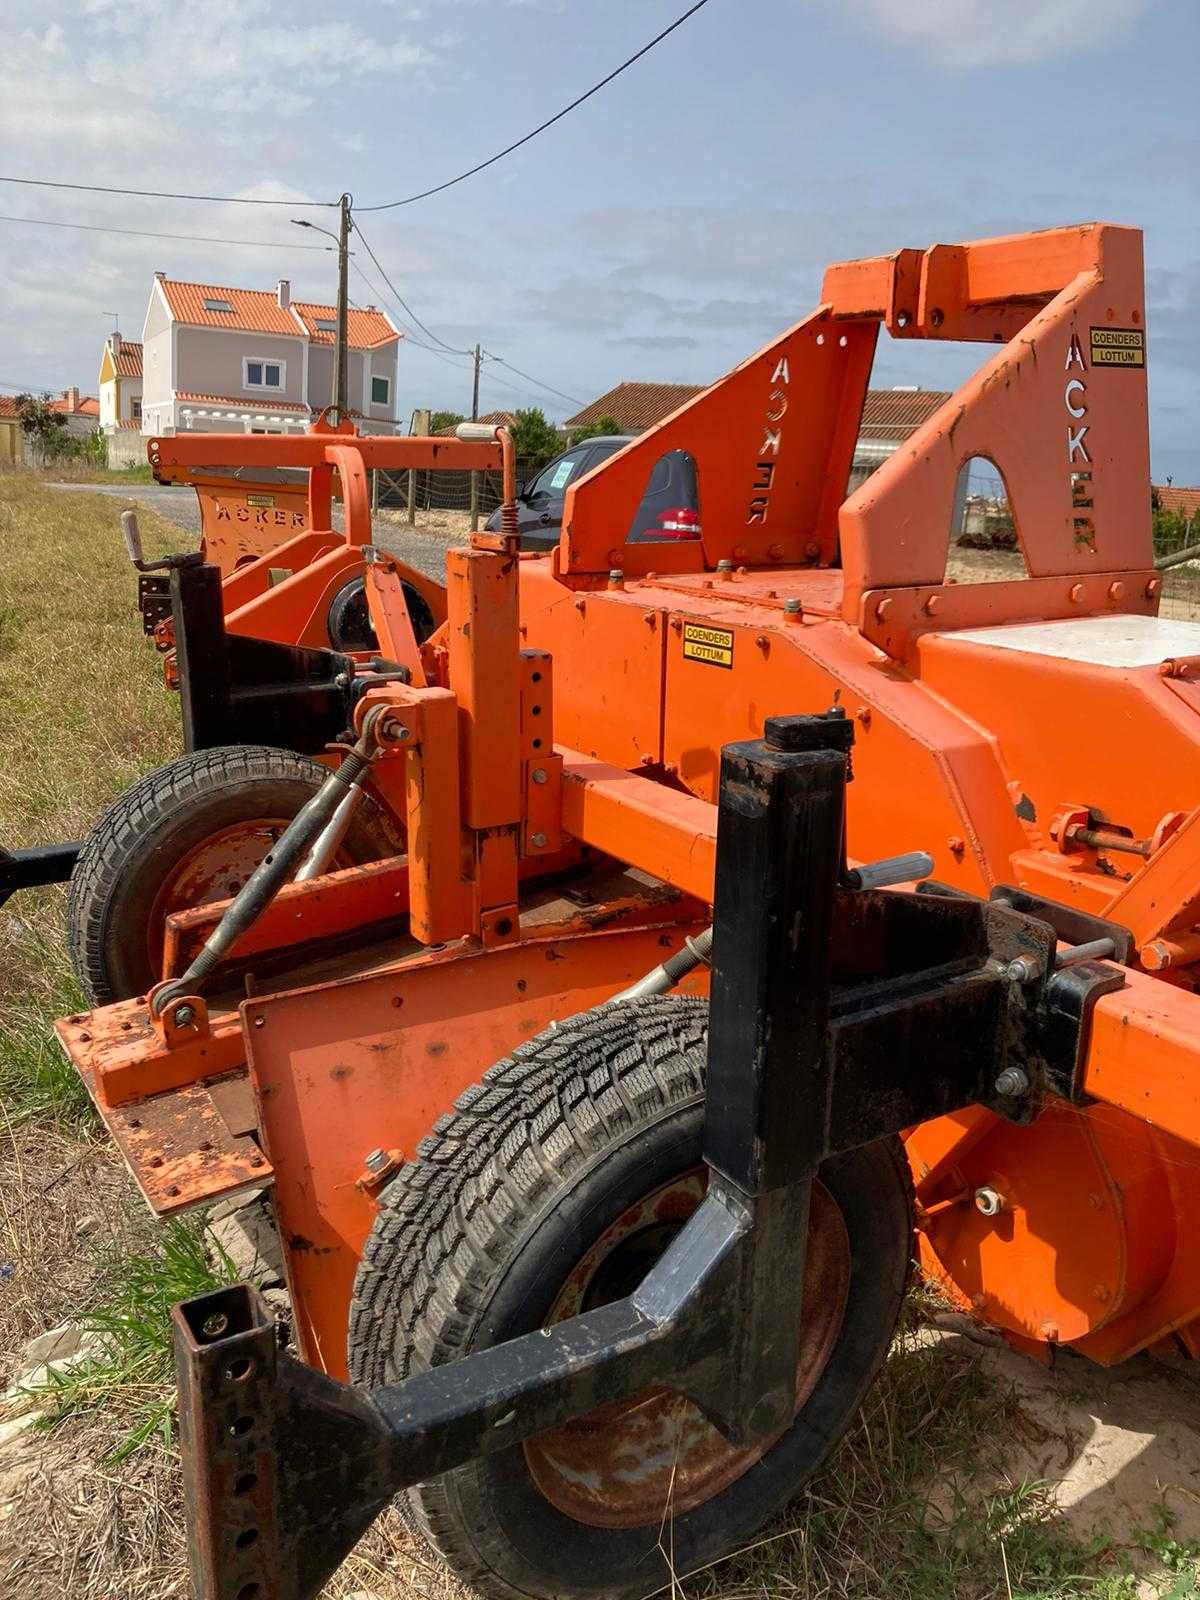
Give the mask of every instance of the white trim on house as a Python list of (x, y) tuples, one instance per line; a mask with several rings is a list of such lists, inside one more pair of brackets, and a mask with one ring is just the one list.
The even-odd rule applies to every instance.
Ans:
[[(286, 372), (287, 366), (286, 357), (251, 355), (242, 356), (243, 389), (256, 392), (262, 391), (281, 394), (286, 392), (287, 382)], [(261, 368), (262, 382), (252, 382), (248, 371), (253, 364)], [(270, 366), (276, 368), (279, 374), (279, 382), (273, 384), (266, 381), (267, 370)]]

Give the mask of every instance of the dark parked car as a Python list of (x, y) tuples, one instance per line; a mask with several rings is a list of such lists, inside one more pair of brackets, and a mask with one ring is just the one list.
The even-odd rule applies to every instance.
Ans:
[[(633, 441), (635, 436), (608, 435), (590, 438), (555, 458), (521, 489), (517, 501), (522, 550), (549, 550), (559, 541), (566, 490), (573, 482)], [(629, 529), (626, 543), (699, 538), (701, 534), (698, 481), (694, 459), (684, 450), (675, 450), (662, 456), (652, 470), (646, 492)], [(497, 510), (486, 524), (489, 531), (498, 531), (501, 519)]]

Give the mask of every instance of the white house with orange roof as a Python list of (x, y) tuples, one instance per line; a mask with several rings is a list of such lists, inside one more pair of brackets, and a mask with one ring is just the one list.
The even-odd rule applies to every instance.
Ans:
[[(332, 306), (292, 301), (288, 280), (280, 280), (273, 292), (184, 282), (156, 273), (143, 330), (142, 433), (167, 435), (182, 431), (290, 433), (302, 431), (331, 400), (336, 313)], [(369, 307), (348, 313), (348, 396), (354, 420), (363, 433), (395, 433), (399, 332), (385, 314)]]
[(107, 434), (119, 429), (140, 429), (142, 412), (142, 367), (143, 349), (141, 343), (125, 339), (116, 329), (104, 342), (99, 377), (99, 417), (101, 429)]

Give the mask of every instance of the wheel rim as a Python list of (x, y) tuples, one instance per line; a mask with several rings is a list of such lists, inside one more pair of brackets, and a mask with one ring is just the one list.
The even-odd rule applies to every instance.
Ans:
[[(660, 1387), (625, 1401), (613, 1402), (577, 1420), (533, 1437), (522, 1446), (531, 1475), (544, 1498), (577, 1522), (604, 1528), (640, 1527), (693, 1510), (729, 1486), (759, 1460), (787, 1428), (746, 1450), (733, 1447), (685, 1397)], [(545, 1321), (553, 1323), (629, 1294), (704, 1197), (708, 1172), (702, 1166), (680, 1175), (629, 1207), (592, 1245), (569, 1274)], [(841, 1211), (825, 1186), (812, 1182), (804, 1291), (804, 1315), (796, 1373), (796, 1412), (806, 1403), (827, 1363), (842, 1327), (850, 1276), (850, 1247)]]
[[(156, 894), (146, 928), (147, 947), (152, 971), (161, 973), (166, 919), (174, 912), (228, 899), (237, 893), (287, 827), (291, 818), (257, 818), (245, 820), (213, 833), (179, 857), (165, 877)], [(328, 870), (335, 870), (350, 864), (350, 858), (341, 850)]]

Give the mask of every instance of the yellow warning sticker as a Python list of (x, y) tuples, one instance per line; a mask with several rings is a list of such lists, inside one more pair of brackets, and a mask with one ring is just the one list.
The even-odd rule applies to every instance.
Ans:
[(694, 623), (684, 623), (682, 652), (685, 658), (727, 668), (732, 668), (734, 636), (732, 631)]
[(1123, 328), (1093, 326), (1090, 331), (1092, 366), (1141, 367), (1145, 366), (1145, 339), (1143, 330)]

